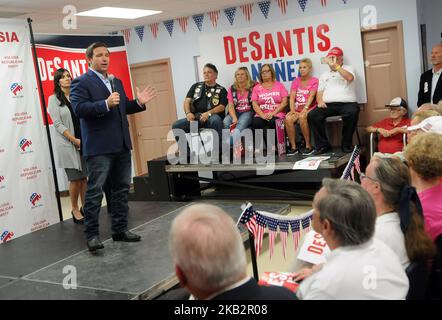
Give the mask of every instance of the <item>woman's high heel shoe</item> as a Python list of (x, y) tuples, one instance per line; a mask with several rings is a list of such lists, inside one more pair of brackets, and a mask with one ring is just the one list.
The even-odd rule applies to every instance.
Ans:
[(84, 224), (84, 218), (78, 219), (74, 216), (73, 211), (71, 211), (71, 213), (74, 223), (79, 224)]

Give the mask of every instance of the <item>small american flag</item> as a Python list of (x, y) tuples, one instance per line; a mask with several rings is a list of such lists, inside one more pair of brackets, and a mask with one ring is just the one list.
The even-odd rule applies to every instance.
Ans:
[(263, 2), (258, 2), (258, 5), (262, 14), (263, 14), (266, 20), (268, 17), (269, 12), (270, 8), (271, 1), (261, 1)]
[(239, 223), (244, 224), (253, 235), (255, 234), (257, 229), (256, 216), (256, 212), (253, 208), (250, 203), (249, 203), (241, 215), (240, 218)]
[(282, 14), (285, 15), (287, 11), (288, 1), (289, 0), (277, 0), (279, 8), (280, 8)]
[(247, 4), (241, 5), (241, 8), (242, 10), (246, 21), (249, 22), (251, 18), (252, 13), (253, 3), (251, 3)]
[(231, 7), (233, 8), (228, 8), (224, 10), (224, 12), (231, 26), (232, 25), (233, 25), (234, 20), (236, 12), (236, 7)]
[(131, 29), (123, 29), (125, 30), (121, 30), (121, 31), (124, 36), (124, 37), (126, 44), (129, 44), (130, 37), (131, 33)]
[[(346, 167), (343, 172), (343, 173), (340, 179), (347, 180), (351, 177), (351, 172), (355, 164), (356, 159), (358, 159), (357, 162), (359, 163), (360, 148), (357, 146), (356, 146)], [(359, 166), (359, 171), (360, 169), (360, 164)]]
[(183, 33), (186, 33), (187, 28), (188, 24), (188, 17), (181, 17), (177, 19), (180, 27)]
[(144, 31), (144, 26), (138, 26), (134, 27), (134, 29), (136, 32), (141, 42), (143, 41)]
[(157, 38), (158, 32), (159, 23), (153, 23), (149, 25), (150, 27), (151, 32), (152, 34), (155, 39)]
[(212, 11), (208, 12), (209, 17), (212, 23), (212, 25), (215, 29), (217, 27), (217, 23), (219, 19), (220, 10), (215, 10), (217, 11)]

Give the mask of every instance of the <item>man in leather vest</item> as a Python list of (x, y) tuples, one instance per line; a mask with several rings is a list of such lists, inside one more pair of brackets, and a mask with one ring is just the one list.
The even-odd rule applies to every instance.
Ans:
[[(207, 128), (214, 129), (218, 134), (221, 143), (223, 124), (223, 120), (225, 113), (225, 108), (227, 104), (227, 92), (225, 88), (216, 83), (218, 72), (217, 68), (211, 63), (207, 63), (204, 67), (203, 71), (204, 77), (204, 82), (195, 83), (188, 92), (184, 104), (184, 110), (186, 117), (178, 120), (172, 125), (172, 129), (180, 129), (189, 134), (191, 121), (198, 121), (198, 128)], [(176, 141), (178, 141), (179, 135), (175, 134)]]

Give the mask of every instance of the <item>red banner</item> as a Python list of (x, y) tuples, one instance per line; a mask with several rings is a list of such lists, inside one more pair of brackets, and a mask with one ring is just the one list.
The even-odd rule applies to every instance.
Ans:
[[(102, 41), (107, 44), (110, 52), (109, 74), (112, 74), (122, 81), (127, 95), (129, 99), (133, 99), (133, 93), (129, 67), (126, 50), (124, 46), (124, 40), (122, 36), (116, 37), (109, 37), (112, 41), (103, 40), (101, 36), (96, 39), (90, 36), (56, 36), (61, 45), (57, 45), (57, 40), (50, 41), (40, 40), (36, 39), (36, 47), (38, 64), (43, 87), (43, 91), (46, 103), (48, 103), (48, 99), (53, 93), (54, 87), (53, 76), (57, 69), (62, 68), (69, 70), (73, 78), (80, 76), (88, 71), (88, 65), (85, 53), (87, 46), (92, 43), (98, 41)], [(121, 38), (121, 41), (115, 41), (117, 38)], [(48, 120), (52, 125), (52, 119)], [(80, 48), (83, 44), (84, 48)]]

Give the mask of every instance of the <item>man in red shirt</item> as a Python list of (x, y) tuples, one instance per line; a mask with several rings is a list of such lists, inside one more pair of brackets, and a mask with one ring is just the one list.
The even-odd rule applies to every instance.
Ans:
[(390, 116), (368, 127), (366, 131), (370, 133), (375, 132), (379, 134), (378, 152), (391, 154), (397, 152), (402, 151), (404, 146), (403, 143), (403, 134), (407, 132), (407, 128), (410, 124), (410, 120), (407, 115), (408, 109), (407, 102), (400, 97), (396, 97), (386, 106), (390, 111)]

